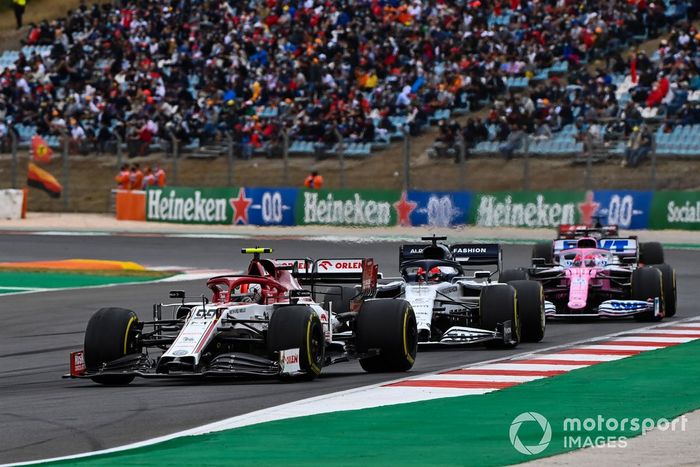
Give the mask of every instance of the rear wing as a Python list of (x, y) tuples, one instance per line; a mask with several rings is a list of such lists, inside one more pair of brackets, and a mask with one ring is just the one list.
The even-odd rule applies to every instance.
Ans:
[[(613, 254), (620, 257), (636, 257), (638, 254), (638, 241), (634, 238), (605, 238), (597, 241), (598, 245), (598, 248), (608, 250)], [(557, 255), (563, 251), (577, 247), (577, 239), (560, 239), (553, 242), (553, 251), (554, 255)]]
[(303, 259), (275, 259), (275, 267), (292, 269), (295, 276), (301, 284), (326, 283), (350, 283), (359, 284), (363, 282), (365, 269), (378, 267), (371, 258), (341, 258), (323, 259), (311, 260), (307, 258)]
[(450, 247), (454, 260), (463, 266), (479, 266), (496, 265), (498, 271), (502, 270), (502, 249), (500, 244), (455, 244)]
[(609, 225), (597, 227), (593, 227), (583, 224), (561, 224), (558, 230), (559, 238), (572, 238), (584, 236), (588, 236), (592, 233), (601, 233), (602, 235), (610, 237), (618, 235), (618, 225)]
[(423, 243), (425, 244), (404, 244), (399, 247), (399, 265), (406, 261), (416, 260), (424, 258), (423, 250), (427, 247), (431, 246), (431, 244)]

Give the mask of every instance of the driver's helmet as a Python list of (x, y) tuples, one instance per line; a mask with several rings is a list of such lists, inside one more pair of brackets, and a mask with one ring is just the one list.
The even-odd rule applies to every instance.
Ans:
[(444, 278), (441, 270), (440, 267), (436, 266), (436, 267), (431, 268), (428, 274), (427, 281), (432, 282), (439, 282), (444, 280)]
[(572, 265), (574, 267), (581, 267), (583, 262), (583, 258), (581, 254), (577, 254), (574, 259)]
[(248, 288), (248, 293), (253, 303), (260, 303), (262, 300), (262, 288), (260, 284), (250, 284)]

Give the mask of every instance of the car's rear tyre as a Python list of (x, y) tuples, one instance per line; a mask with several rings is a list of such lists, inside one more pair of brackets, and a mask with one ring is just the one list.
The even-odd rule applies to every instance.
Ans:
[(305, 374), (297, 376), (298, 379), (311, 380), (319, 375), (323, 366), (325, 355), (325, 335), (323, 326), (317, 314), (308, 306), (291, 305), (277, 308), (272, 315), (268, 326), (267, 337), (267, 344), (268, 352), (273, 355), (278, 351), (299, 348), (299, 367)]
[[(653, 267), (642, 267), (634, 270), (631, 277), (631, 299), (645, 301), (659, 297), (661, 309), (665, 309), (663, 294), (663, 280), (661, 271)], [(635, 319), (642, 321), (657, 321), (661, 319), (654, 316), (654, 311), (649, 311), (635, 315)]]
[(375, 299), (364, 302), (357, 316), (355, 326), (357, 351), (361, 354), (379, 350), (378, 355), (360, 359), (360, 365), (366, 372), (401, 372), (410, 370), (414, 364), (417, 351), (418, 335), (415, 314), (409, 302), (398, 299)]
[(539, 282), (526, 280), (516, 280), (508, 283), (516, 290), (517, 305), (520, 322), (520, 342), (539, 342), (544, 338), (546, 323), (544, 308), (544, 297), (542, 285)]
[(553, 264), (553, 251), (552, 242), (538, 242), (533, 245), (532, 252), (532, 258), (543, 258), (546, 264)]
[(662, 275), (663, 291), (663, 298), (665, 313), (665, 317), (673, 317), (676, 313), (677, 298), (676, 281), (676, 274), (674, 269), (668, 264), (661, 264), (653, 267), (661, 271)]
[(527, 280), (528, 276), (527, 271), (523, 268), (519, 268), (515, 269), (507, 269), (503, 271), (499, 274), (499, 282), (504, 283), (509, 283), (512, 281)]
[(639, 244), (639, 260), (641, 264), (648, 265), (658, 265), (664, 263), (664, 253), (663, 246), (658, 242), (645, 242)]
[[(87, 372), (97, 372), (103, 365), (128, 355), (141, 352), (141, 345), (138, 338), (138, 318), (135, 312), (121, 308), (101, 308), (88, 320), (84, 341), (84, 358)], [(99, 375), (91, 378), (96, 383), (111, 385), (124, 385), (129, 383), (134, 379), (134, 375)]]
[(480, 294), (479, 310), (480, 314), (480, 327), (487, 330), (492, 331), (498, 330), (503, 323), (507, 321), (511, 321), (511, 342), (507, 343), (502, 341), (493, 341), (486, 344), (490, 347), (516, 347), (520, 340), (520, 323), (515, 289), (511, 286), (507, 284), (494, 284), (482, 288)]

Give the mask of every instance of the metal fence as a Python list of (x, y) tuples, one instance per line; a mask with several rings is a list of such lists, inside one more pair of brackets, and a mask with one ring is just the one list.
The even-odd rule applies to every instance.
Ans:
[[(195, 149), (187, 148), (173, 135), (169, 135), (164, 145), (160, 164), (168, 168), (168, 184), (192, 183), (187, 163), (192, 159), (211, 160), (213, 169), (202, 186), (246, 186), (245, 173), (238, 173), (241, 161), (256, 160), (262, 156), (280, 161), (275, 176), (270, 178), (270, 184), (296, 186), (300, 185), (298, 164), (293, 180), (290, 159), (292, 142), (287, 132), (282, 132), (278, 140), (261, 148), (255, 149), (234, 140), (233, 135), (228, 133), (212, 147)], [(395, 142), (389, 149), (401, 152), (402, 168), (397, 168), (392, 186), (374, 186), (378, 188), (476, 190), (473, 171), (486, 161), (506, 161), (497, 154), (478, 156), (473, 155), (460, 135), (452, 146), (439, 148), (431, 152), (430, 164), (453, 164), (454, 170), (450, 171), (451, 183), (443, 188), (440, 180), (428, 180), (422, 175), (423, 167), (416, 167), (416, 162), (426, 150), (426, 141), (433, 141), (422, 136), (413, 136), (404, 128), (402, 141)], [(508, 162), (511, 175), (514, 167), (521, 166), (520, 183), (513, 183), (506, 189), (518, 191), (543, 188), (533, 183), (533, 174), (541, 170), (545, 160), (570, 161), (572, 169), (581, 173), (572, 189), (600, 189), (602, 176), (599, 162), (606, 160), (621, 161), (622, 154), (611, 155), (600, 148), (598, 143), (589, 138), (584, 141), (584, 151), (566, 158), (543, 157), (529, 150), (530, 139), (526, 140), (524, 147)], [(324, 161), (325, 170), (333, 170), (337, 176), (328, 188), (343, 188), (356, 187), (359, 178), (372, 176), (363, 171), (363, 162), (369, 155), (348, 154), (348, 150), (355, 142), (348, 142), (336, 128), (334, 134), (336, 142), (331, 145), (312, 145), (310, 151), (303, 154)], [(76, 184), (75, 178), (92, 158), (70, 155), (70, 149), (76, 150), (65, 133), (60, 139), (60, 148), (54, 148), (55, 154), (50, 170), (63, 186), (61, 208), (66, 211), (79, 209), (73, 205), (74, 196), (81, 200), (88, 195), (84, 184)], [(19, 148), (18, 139), (14, 132), (9, 131), (9, 140), (4, 142), (4, 146), (11, 154), (8, 173), (0, 177), (0, 183), (5, 186), (20, 187), (25, 185), (24, 162), (29, 160), (29, 150)], [(633, 170), (648, 172), (644, 189), (656, 190), (660, 185), (655, 140), (647, 156), (648, 162)], [(117, 137), (111, 148), (115, 155), (113, 167), (115, 173), (122, 164), (131, 160), (128, 156), (128, 144)], [(114, 186), (112, 175), (103, 179), (103, 185)], [(617, 176), (622, 177), (620, 185), (624, 185), (624, 172), (617, 169)], [(105, 200), (102, 210), (109, 204)]]

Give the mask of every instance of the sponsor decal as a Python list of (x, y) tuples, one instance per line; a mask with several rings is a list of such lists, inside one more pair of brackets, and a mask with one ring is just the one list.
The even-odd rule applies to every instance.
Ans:
[[(563, 201), (557, 196), (558, 201), (548, 202), (545, 195), (538, 193), (533, 201), (525, 200), (519, 201), (509, 194), (503, 197), (489, 194), (481, 194), (476, 213), (476, 224), (480, 226), (491, 227), (511, 226), (528, 227), (552, 227), (563, 223), (574, 224), (577, 203)], [(527, 198), (525, 195), (517, 198)]]
[(295, 354), (293, 355), (287, 355), (285, 358), (285, 364), (289, 365), (290, 364), (298, 364), (299, 362), (299, 355)]
[(585, 225), (592, 225), (592, 220), (593, 216), (596, 212), (600, 206), (600, 204), (594, 201), (594, 195), (592, 191), (587, 191), (585, 195), (585, 201), (578, 204), (578, 208), (581, 215), (581, 222)]
[(252, 198), (247, 198), (245, 188), (240, 188), (238, 192), (238, 197), (234, 199), (229, 200), (230, 204), (234, 211), (233, 215), (233, 219), (232, 223), (235, 225), (240, 223), (241, 224), (248, 225), (248, 211), (252, 202)]
[(409, 214), (410, 225), (427, 225), (435, 227), (448, 227), (467, 224), (466, 216), (471, 205), (472, 193), (468, 192), (449, 192), (445, 191), (437, 192), (431, 192), (415, 191), (411, 190), (406, 197), (417, 205)]
[(398, 219), (398, 224), (402, 226), (412, 226), (411, 218), (411, 214), (416, 208), (418, 204), (415, 202), (407, 200), (407, 192), (403, 190), (400, 200), (392, 204), (396, 210)]
[(675, 201), (670, 201), (667, 205), (667, 214), (666, 218), (668, 223), (672, 224), (677, 223), (700, 223), (700, 201), (696, 201), (694, 204), (688, 201), (681, 205), (677, 205)]
[(362, 272), (362, 260), (357, 260), (319, 260), (317, 264), (320, 272)]
[(636, 229), (647, 228), (652, 197), (652, 194), (648, 192), (628, 191), (595, 191), (595, 199), (600, 205), (598, 209), (594, 214), (600, 217), (603, 225), (617, 225), (622, 228), (631, 229)]
[(456, 248), (454, 249), (454, 253), (467, 253), (471, 254), (478, 253), (487, 253), (487, 249), (485, 248), (480, 247), (476, 247), (474, 248)]
[(353, 193), (352, 199), (336, 199), (334, 193), (327, 193), (324, 198), (317, 192), (304, 192), (303, 211), (303, 224), (358, 225), (386, 226), (391, 224), (391, 204), (386, 201), (378, 201), (363, 198), (360, 193)]
[(83, 375), (86, 371), (86, 367), (84, 359), (84, 351), (78, 351), (70, 353), (70, 374), (73, 376), (79, 376)]
[(226, 206), (227, 202), (226, 198), (205, 197), (200, 190), (187, 190), (193, 193), (179, 195), (177, 189), (166, 189), (164, 190), (148, 190), (147, 205), (147, 219), (153, 221), (187, 222), (192, 223), (225, 223), (227, 219)]

